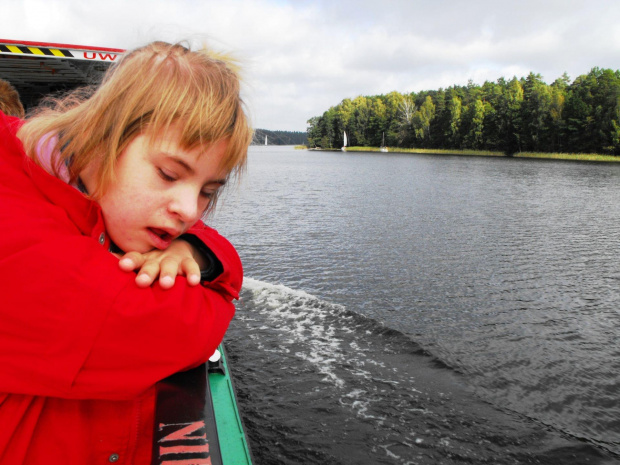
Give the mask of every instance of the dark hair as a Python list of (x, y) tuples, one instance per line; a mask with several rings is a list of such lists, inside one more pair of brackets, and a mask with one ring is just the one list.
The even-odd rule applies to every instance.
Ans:
[(16, 89), (7, 81), (0, 79), (0, 110), (7, 115), (21, 118), (25, 118), (25, 112), (18, 93)]

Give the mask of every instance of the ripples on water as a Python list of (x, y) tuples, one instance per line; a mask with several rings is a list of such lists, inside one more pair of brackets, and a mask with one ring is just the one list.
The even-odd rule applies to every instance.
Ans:
[(486, 158), (402, 155), (312, 153), (260, 147), (251, 152), (247, 176), (237, 192), (230, 192), (215, 219), (215, 226), (239, 248), (247, 271), (242, 300), (228, 338), (254, 453), (264, 463), (619, 463), (610, 453), (620, 454), (620, 408), (617, 401), (620, 367), (615, 336), (618, 326), (619, 249), (614, 245), (620, 228), (620, 204), (617, 192), (620, 170), (619, 166)]

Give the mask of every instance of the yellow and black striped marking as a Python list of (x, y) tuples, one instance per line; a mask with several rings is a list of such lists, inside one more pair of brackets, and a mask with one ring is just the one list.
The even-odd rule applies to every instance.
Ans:
[(51, 56), (61, 58), (75, 58), (71, 51), (64, 49), (37, 47), (17, 45), (0, 44), (0, 52), (25, 55), (44, 56)]

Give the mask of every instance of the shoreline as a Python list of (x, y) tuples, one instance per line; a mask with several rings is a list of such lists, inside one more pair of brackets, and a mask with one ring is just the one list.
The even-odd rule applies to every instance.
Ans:
[[(498, 151), (435, 149), (424, 149), (388, 148), (388, 153), (403, 153), (448, 155), (465, 156), (484, 156), (514, 158), (527, 158), (578, 161), (609, 162), (620, 162), (620, 156), (587, 153), (552, 153), (530, 152), (518, 152), (511, 156), (506, 155), (502, 152)], [(347, 147), (347, 152), (371, 152), (382, 153), (378, 147)], [(294, 147), (299, 150), (324, 151), (342, 151), (337, 149), (309, 148), (302, 146)]]

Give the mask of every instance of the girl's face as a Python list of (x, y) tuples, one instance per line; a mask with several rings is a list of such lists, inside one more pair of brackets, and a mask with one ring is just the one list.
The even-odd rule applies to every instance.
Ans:
[[(221, 168), (228, 140), (219, 141), (205, 150), (201, 147), (187, 151), (179, 146), (178, 130), (172, 129), (154, 140), (154, 144), (150, 146), (147, 135), (138, 135), (119, 156), (115, 169), (116, 179), (99, 200), (108, 233), (112, 241), (125, 252), (136, 251), (142, 253), (155, 249), (165, 249), (176, 238), (198, 221), (208, 206), (211, 198), (226, 181), (227, 172)], [(92, 170), (86, 169), (82, 176), (82, 180), (89, 192), (93, 181)]]

